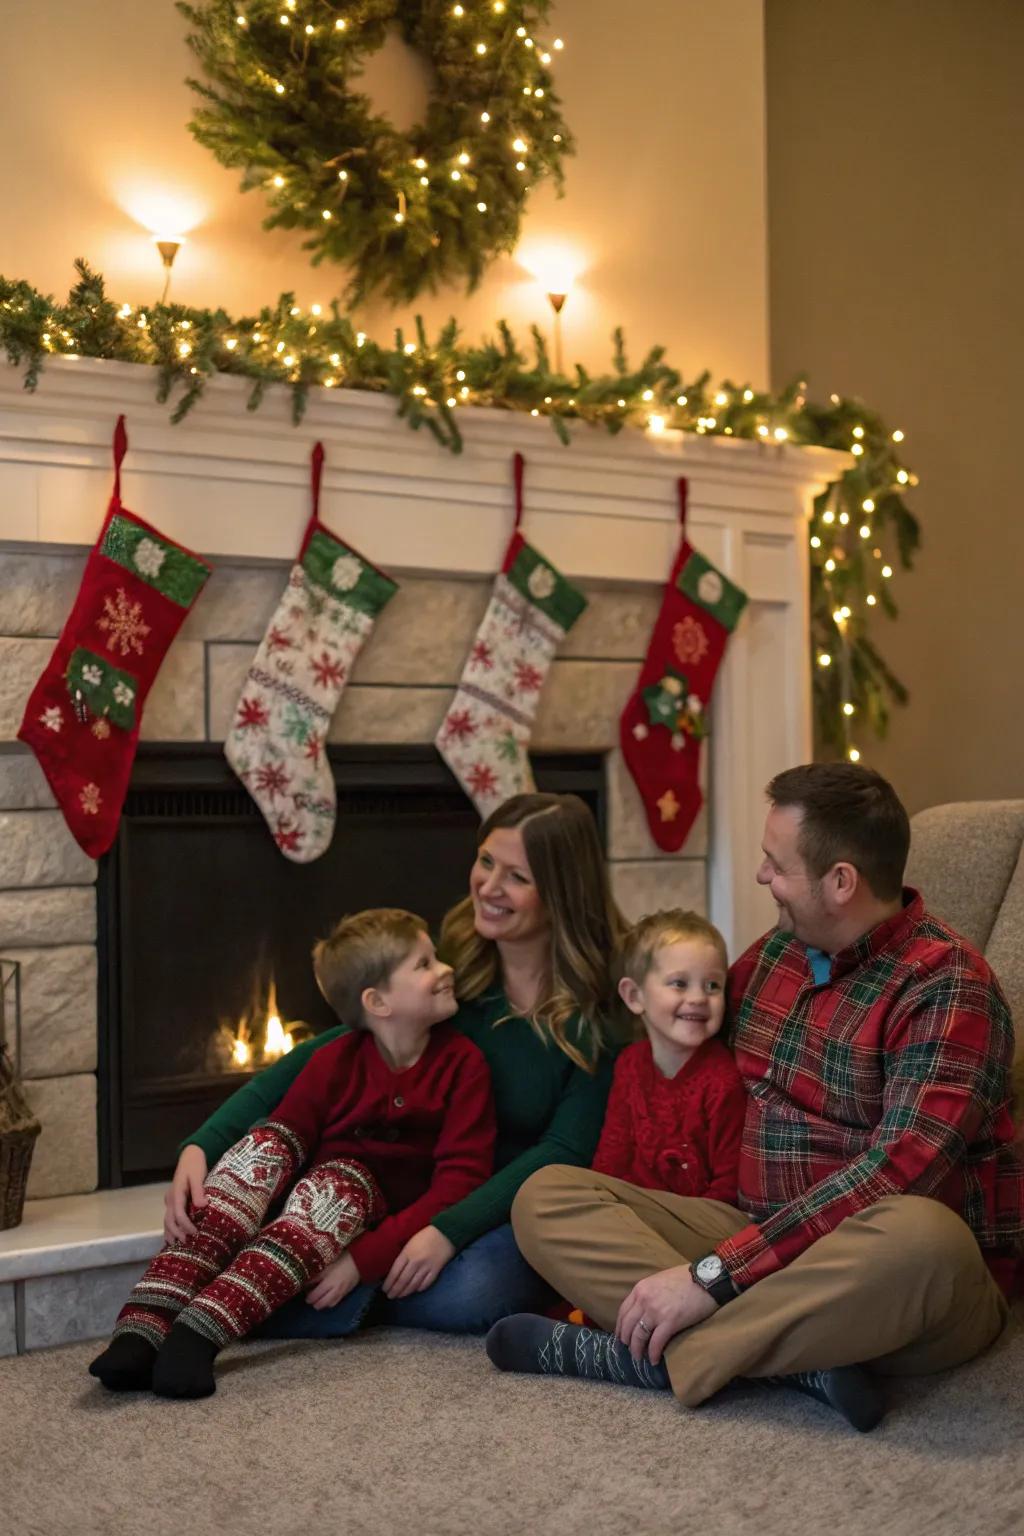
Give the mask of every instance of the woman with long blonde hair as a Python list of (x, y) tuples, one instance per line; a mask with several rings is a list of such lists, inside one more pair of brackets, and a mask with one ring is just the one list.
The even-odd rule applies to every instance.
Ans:
[[(612, 899), (596, 826), (587, 806), (574, 795), (532, 794), (513, 796), (481, 825), (466, 898), (445, 915), (439, 949), (453, 967), (460, 1007), (453, 1023), (480, 1047), (490, 1065), (498, 1127), (494, 1176), (411, 1238), (381, 1286), (365, 1285), (347, 1254), (324, 1271), (305, 1296), (273, 1316), (272, 1331), (277, 1337), (336, 1337), (355, 1331), (373, 1306), (373, 1319), (393, 1325), (457, 1332), (484, 1332), (498, 1319), (514, 1312), (543, 1309), (553, 1294), (519, 1254), (509, 1221), (512, 1199), (529, 1174), (551, 1163), (589, 1165), (599, 1138), (610, 1081), (619, 1006), (609, 968), (624, 924)], [(269, 1117), (310, 1055), (339, 1033), (335, 1028), (298, 1047), (227, 1100), (184, 1146), (166, 1201), (165, 1235), (169, 1243), (192, 1232), (189, 1210), (200, 1208), (206, 1170), (256, 1122)]]

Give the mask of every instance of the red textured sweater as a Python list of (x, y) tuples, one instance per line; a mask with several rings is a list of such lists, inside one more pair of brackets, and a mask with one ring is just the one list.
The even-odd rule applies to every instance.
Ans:
[(347, 1157), (367, 1167), (379, 1184), (389, 1213), (380, 1224), (358, 1236), (348, 1249), (363, 1281), (383, 1279), (407, 1240), (449, 1206), (464, 1198), (492, 1175), (495, 1128), (489, 1069), (480, 1050), (447, 1022), (434, 1027), (421, 1059), (403, 1071), (391, 1070), (371, 1034), (362, 1030), (346, 1033), (313, 1054), (271, 1117), (287, 1125), (303, 1142), (307, 1165)]
[(645, 1188), (665, 1190), (679, 1195), (710, 1198), (736, 1205), (739, 1161), (747, 1095), (731, 1054), (716, 1038), (705, 1042), (672, 1078), (665, 1077), (655, 1064), (648, 1039), (627, 1046), (618, 1058), (599, 1145), (592, 1165), (594, 1169)]

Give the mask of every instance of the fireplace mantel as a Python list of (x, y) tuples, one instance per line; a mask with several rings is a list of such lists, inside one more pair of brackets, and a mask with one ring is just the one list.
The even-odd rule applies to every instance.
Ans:
[(710, 761), (709, 910), (733, 948), (750, 940), (772, 916), (750, 877), (760, 835), (763, 784), (778, 769), (808, 758), (811, 748), (805, 525), (812, 497), (849, 464), (846, 455), (826, 450), (674, 434), (654, 438), (629, 429), (616, 436), (580, 425), (564, 447), (545, 421), (488, 408), (460, 411), (465, 450), (455, 456), (397, 418), (394, 398), (357, 391), (312, 391), (304, 421), (293, 427), (289, 391), (270, 388), (258, 412), (246, 411), (247, 383), (218, 375), (183, 423), (171, 425), (168, 406), (157, 404), (152, 368), (102, 360), (51, 358), (34, 393), (24, 390), (20, 370), (0, 366), (0, 549), (56, 553), (92, 545), (111, 489), (110, 438), (117, 413), (126, 414), (130, 446), (123, 473), (124, 503), (215, 562), (251, 565), (292, 559), (309, 509), (309, 451), (318, 438), (326, 448), (322, 515), (341, 535), (396, 575), (479, 579), (495, 571), (511, 529), (510, 457), (518, 449), (527, 461), (525, 531), (568, 576), (600, 585), (650, 587), (663, 581), (677, 541), (677, 478), (689, 477), (689, 536), (752, 600), (732, 641), (715, 691)]
[(803, 542), (793, 538), (811, 496), (846, 467), (847, 457), (829, 450), (667, 433), (656, 439), (631, 429), (616, 435), (582, 425), (572, 427), (572, 446), (562, 446), (546, 421), (487, 407), (458, 412), (466, 445), (459, 456), (442, 449), (425, 428), (416, 433), (397, 418), (394, 398), (357, 390), (312, 391), (303, 422), (292, 426), (290, 391), (271, 387), (257, 412), (246, 411), (247, 382), (218, 375), (183, 423), (171, 425), (169, 406), (157, 404), (153, 368), (102, 360), (50, 358), (34, 394), (23, 390), (20, 370), (0, 366), (0, 541), (38, 545), (91, 546), (110, 485), (110, 437), (117, 414), (126, 414), (130, 446), (123, 472), (123, 500), (173, 537), (216, 558), (289, 560), (308, 514), (309, 451), (317, 438), (326, 445), (323, 514), (349, 540), (383, 565), (409, 572), (480, 576), (494, 572), (511, 529), (510, 455), (521, 450), (527, 461), (525, 531), (556, 565), (577, 578), (634, 582), (662, 581), (676, 540), (676, 478), (689, 476), (691, 536), (700, 548), (759, 600), (788, 602), (802, 579)]

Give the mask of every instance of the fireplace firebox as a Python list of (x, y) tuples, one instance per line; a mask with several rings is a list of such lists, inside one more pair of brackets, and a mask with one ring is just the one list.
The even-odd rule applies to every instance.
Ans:
[[(464, 894), (479, 818), (443, 763), (428, 747), (340, 748), (329, 753), (338, 792), (337, 832), (326, 854), (310, 865), (292, 864), (277, 850), (253, 801), (234, 777), (216, 746), (140, 748), (117, 840), (99, 870), (99, 1182), (108, 1188), (165, 1177), (174, 1165), (178, 1143), (229, 1095), (306, 1033), (318, 1033), (335, 1022), (315, 987), (309, 959), (311, 945), (344, 913), (368, 906), (400, 905), (423, 914), (435, 930), (444, 911)], [(577, 793), (590, 805), (604, 837), (603, 761), (599, 755), (551, 755), (533, 759), (539, 789)]]

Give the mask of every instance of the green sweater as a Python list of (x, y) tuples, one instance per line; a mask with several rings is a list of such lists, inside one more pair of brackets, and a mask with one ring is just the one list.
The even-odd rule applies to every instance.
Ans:
[[(539, 1168), (556, 1162), (588, 1167), (598, 1144), (614, 1064), (610, 1053), (603, 1053), (593, 1076), (580, 1069), (556, 1046), (543, 1043), (526, 1019), (512, 1016), (497, 1024), (510, 1011), (506, 997), (500, 991), (461, 1005), (453, 1023), (482, 1050), (491, 1071), (497, 1122), (494, 1176), (471, 1194), (432, 1221), (458, 1250), (508, 1220), (513, 1198), (524, 1181)], [(256, 1123), (269, 1117), (313, 1052), (343, 1032), (341, 1026), (300, 1045), (231, 1096), (187, 1142), (201, 1147), (211, 1166)], [(577, 1024), (575, 1040), (586, 1039), (586, 1027)]]

